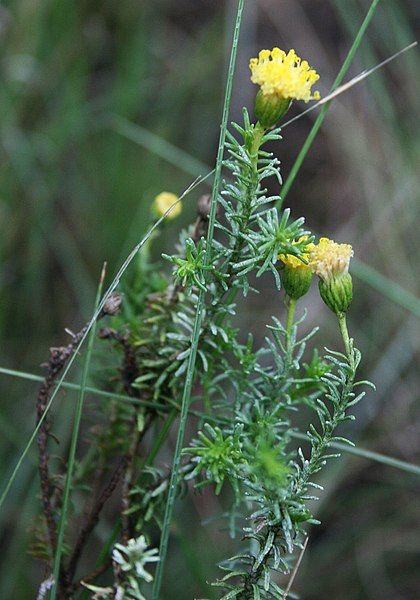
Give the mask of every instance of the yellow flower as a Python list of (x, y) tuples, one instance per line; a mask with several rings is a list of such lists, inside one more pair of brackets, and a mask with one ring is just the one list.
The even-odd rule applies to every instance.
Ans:
[(154, 201), (153, 208), (155, 214), (159, 217), (163, 216), (167, 212), (171, 206), (175, 204), (174, 208), (168, 213), (167, 217), (170, 219), (175, 219), (182, 211), (182, 202), (175, 203), (179, 200), (178, 196), (172, 193), (168, 192), (162, 192), (156, 196)]
[[(289, 254), (279, 254), (278, 258), (283, 262), (285, 266), (288, 266), (292, 268), (303, 268), (309, 269), (308, 265), (301, 260), (303, 259), (309, 263), (309, 259), (310, 253), (315, 247), (314, 243), (309, 243), (305, 248), (305, 252), (301, 256), (301, 258), (296, 257), (295, 255)], [(296, 243), (300, 243), (308, 239), (308, 235), (306, 235), (299, 238)]]
[(249, 64), (251, 71), (251, 81), (260, 86), (263, 95), (275, 95), (283, 99), (292, 100), (302, 100), (307, 102), (311, 99), (316, 100), (320, 98), (319, 92), (311, 93), (311, 88), (315, 82), (320, 78), (315, 70), (311, 69), (307, 61), (303, 61), (296, 55), (295, 50), (291, 49), (287, 54), (282, 50), (276, 47), (271, 50), (261, 50), (258, 58), (252, 58)]
[(314, 273), (318, 275), (322, 280), (326, 282), (338, 276), (347, 275), (350, 261), (354, 254), (352, 246), (348, 244), (339, 244), (327, 238), (321, 238), (318, 244), (314, 246), (310, 253), (309, 260), (309, 265), (312, 269)]
[(312, 250), (309, 257), (309, 266), (319, 277), (319, 288), (321, 296), (326, 305), (336, 314), (340, 317), (347, 311), (351, 303), (353, 296), (352, 278), (348, 271), (351, 258), (354, 253), (351, 245), (347, 244), (339, 244), (327, 238), (321, 238), (319, 242)]
[[(305, 294), (307, 293), (310, 287), (312, 278), (312, 271), (310, 267), (301, 260), (303, 259), (308, 262), (311, 250), (315, 247), (313, 243), (309, 243), (305, 248), (306, 251), (299, 258), (291, 254), (280, 254), (278, 258), (284, 263), (284, 268), (282, 272), (282, 281), (286, 294), (292, 299), (297, 300)], [(303, 236), (298, 239), (297, 243), (305, 241), (309, 236)]]

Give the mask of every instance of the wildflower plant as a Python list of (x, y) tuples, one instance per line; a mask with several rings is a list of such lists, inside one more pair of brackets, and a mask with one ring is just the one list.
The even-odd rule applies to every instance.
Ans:
[[(233, 123), (222, 147), (226, 177), (220, 191), (215, 187), (213, 202), (206, 195), (198, 199), (197, 219), (181, 233), (175, 250), (153, 263), (151, 250), (158, 236), (151, 236), (122, 292), (97, 317), (106, 321), (98, 334), (108, 349), (106, 365), (113, 375), (101, 378), (110, 396), (96, 406), (88, 436), (89, 449), (77, 462), (72, 481), (79, 498), (67, 515), (78, 535), (66, 536), (64, 560), (55, 564), (53, 588), (64, 598), (74, 597), (84, 586), (100, 598), (159, 598), (172, 498), (209, 488), (222, 497), (227, 530), (238, 546), (236, 555), (221, 557), (222, 576), (212, 583), (223, 599), (285, 598), (281, 575), (289, 574), (312, 526), (318, 523), (313, 502), (322, 489), (317, 476), (330, 460), (339, 456), (333, 447), (337, 443), (352, 444), (340, 434), (339, 426), (354, 419), (350, 411), (365, 396), (357, 377), (360, 355), (347, 331), (346, 316), (352, 300), (352, 284), (349, 269), (352, 246), (317, 237), (306, 226), (304, 217), (295, 217), (289, 208), (282, 208), (280, 161), (266, 148), (281, 141), (281, 119), (293, 101), (320, 98), (312, 88), (320, 76), (293, 51), (274, 50), (263, 50), (250, 63), (252, 83), (258, 84), (253, 121), (245, 107), (241, 124)], [(35, 554), (47, 562), (49, 583), (57, 548), (57, 521), (63, 509), (62, 465), (51, 471), (48, 443), (52, 424), (46, 419), (40, 428), (39, 445), (43, 519), (36, 530)], [(238, 295), (256, 294), (260, 276), (271, 275), (276, 293), (285, 303), (277, 302), (261, 348), (250, 335), (245, 337), (235, 321)], [(317, 339), (322, 347), (322, 333), (317, 328), (302, 334), (306, 313), (305, 298), (315, 276), (319, 278), (319, 291), (342, 335), (342, 348), (324, 351), (314, 348)], [(84, 573), (80, 563), (107, 500), (118, 495), (120, 507), (114, 536), (90, 573)], [(181, 411), (181, 426), (188, 411), (194, 416), (195, 433), (184, 442), (179, 435), (173, 473), (155, 461), (175, 419)], [(66, 347), (53, 350), (38, 400), (38, 419), (42, 417), (55, 380), (76, 348), (83, 331)], [(152, 206), (152, 217), (179, 216), (182, 202), (170, 192), (158, 194)], [(150, 587), (155, 563), (157, 568), (153, 593)], [(148, 548), (157, 544), (163, 528), (160, 550)], [(196, 362), (191, 339), (196, 340)], [(270, 195), (268, 185), (279, 192)], [(304, 436), (304, 448), (296, 441)]]

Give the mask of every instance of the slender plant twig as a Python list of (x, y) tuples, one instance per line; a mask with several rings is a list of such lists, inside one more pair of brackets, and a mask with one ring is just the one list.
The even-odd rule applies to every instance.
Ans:
[(79, 559), (90, 534), (98, 522), (100, 514), (105, 504), (117, 487), (120, 481), (126, 465), (127, 458), (124, 456), (119, 462), (112, 475), (108, 483), (95, 503), (88, 520), (83, 526), (80, 532), (71, 557), (68, 568), (68, 575), (69, 579), (73, 579)]
[(51, 407), (54, 400), (74, 362), (75, 358), (106, 303), (118, 286), (123, 275), (131, 263), (143, 247), (166, 217), (182, 199), (198, 185), (213, 173), (213, 170), (202, 178), (198, 178), (189, 186), (175, 203), (169, 207), (167, 211), (153, 225), (139, 243), (135, 246), (121, 266), (108, 289), (104, 295), (88, 324), (85, 333), (76, 348), (74, 353), (68, 362), (59, 380), (53, 393), (50, 398), (42, 416), (29, 438), (17, 461), (7, 482), (0, 498), (0, 508), (1, 508), (15, 480), (23, 462), (31, 447)]
[[(358, 447), (354, 448), (335, 442), (330, 446), (362, 458), (370, 460), (413, 474), (420, 476), (420, 466), (415, 464), (379, 453)], [(88, 386), (84, 389), (88, 392), (98, 396), (107, 397), (124, 402), (148, 406), (164, 413), (171, 411), (172, 420), (178, 411), (166, 405), (139, 400), (125, 395), (109, 392)], [(43, 381), (43, 378), (34, 374), (3, 368), (0, 367), (0, 373), (3, 374), (24, 379), (31, 381)], [(215, 423), (224, 424), (225, 420), (219, 417), (190, 409), (188, 414), (200, 418), (204, 418)], [(65, 382), (62, 387), (73, 390), (79, 390), (81, 385)], [(292, 432), (291, 435), (298, 439), (307, 440), (307, 435), (297, 432)]]
[(291, 589), (297, 574), (299, 568), (303, 558), (309, 539), (310, 538), (306, 537), (302, 548), (293, 570), (287, 586), (284, 593), (282, 600), (287, 600), (287, 598)]
[[(79, 534), (68, 568), (68, 578), (71, 583), (74, 576), (79, 559), (90, 534), (98, 522), (100, 514), (106, 502), (116, 488), (124, 474), (122, 494), (122, 506), (123, 540), (128, 542), (129, 518), (124, 513), (129, 507), (129, 491), (132, 477), (134, 460), (141, 442), (156, 415), (156, 411), (152, 412), (148, 409), (142, 431), (137, 430), (138, 416), (137, 412), (134, 413), (131, 423), (129, 436), (132, 440), (130, 447), (118, 465), (108, 484), (98, 500), (94, 504)], [(135, 397), (137, 392), (132, 385), (139, 374), (139, 370), (134, 349), (130, 343), (128, 332), (122, 333), (110, 328), (104, 328), (99, 334), (102, 339), (112, 339), (118, 342), (122, 348), (124, 356), (121, 368), (121, 375), (124, 388), (129, 397)]]
[[(124, 465), (124, 473), (122, 489), (122, 498), (121, 502), (122, 506), (121, 520), (122, 526), (122, 541), (125, 545), (130, 537), (130, 518), (127, 512), (130, 504), (129, 499), (129, 494), (133, 476), (135, 456), (136, 456), (140, 443), (152, 420), (152, 414), (148, 413), (148, 419), (141, 431), (138, 430), (138, 415), (135, 411), (131, 420), (130, 430), (128, 436), (131, 441), (125, 456)], [(136, 396), (133, 384), (140, 373), (136, 358), (135, 351), (129, 341), (129, 332), (123, 334), (110, 328), (106, 328), (100, 332), (101, 339), (114, 339), (121, 345), (124, 355), (123, 363), (121, 369), (124, 389), (129, 396)]]
[[(180, 421), (173, 461), (167, 501), (161, 536), (160, 551), (160, 560), (157, 566), (153, 590), (153, 599), (158, 600), (159, 597), (168, 545), (170, 526), (174, 507), (183, 442), (194, 376), (195, 365), (203, 315), (205, 293), (200, 289), (191, 341), (191, 346), (182, 398)], [(221, 127), (212, 193), (207, 237), (205, 265), (210, 265), (212, 244), (221, 178), (222, 166), (233, 80), (240, 29), (244, 4), (244, 0), (239, 0), (229, 66)]]
[[(281, 199), (277, 205), (280, 208), (289, 192), (304, 160), (323, 122), (331, 103), (331, 100), (323, 105), (314, 124), (301, 149), (281, 190)], [(373, 0), (364, 20), (361, 25), (358, 32), (348, 53), (331, 88), (330, 92), (334, 92), (342, 82), (347, 72), (364, 36), (366, 30), (375, 13), (380, 0)]]
[(108, 327), (100, 330), (99, 335), (100, 339), (115, 340), (120, 345), (123, 351), (123, 362), (120, 368), (122, 376), (122, 381), (124, 389), (127, 395), (131, 397), (136, 397), (132, 385), (140, 373), (136, 358), (135, 350), (129, 341), (129, 332), (122, 333), (114, 329)]
[(134, 468), (135, 458), (138, 452), (139, 447), (147, 431), (155, 416), (155, 413), (148, 413), (145, 418), (146, 419), (143, 428), (140, 432), (137, 426), (137, 414), (134, 415), (133, 424), (132, 422), (131, 442), (130, 447), (126, 455), (125, 471), (122, 489), (122, 511), (121, 515), (122, 529), (122, 543), (126, 545), (131, 535), (130, 517), (128, 511), (130, 507), (130, 492), (134, 475)]
[[(156, 438), (149, 454), (142, 467), (143, 470), (147, 466), (152, 465), (163, 444), (166, 440), (172, 425), (179, 411), (172, 409), (161, 430)], [(110, 566), (109, 553), (111, 548), (117, 536), (121, 526), (119, 517), (106, 543), (102, 549), (96, 564), (98, 570), (105, 565)], [(81, 578), (84, 580), (87, 578)], [(89, 577), (91, 578), (92, 573)]]
[[(45, 419), (40, 428), (37, 440), (39, 455), (39, 466), (41, 493), (41, 497), (44, 515), (46, 520), (52, 554), (56, 551), (57, 539), (56, 522), (53, 505), (51, 497), (52, 487), (49, 469), (48, 443), (49, 433), (49, 420)], [(37, 422), (41, 420), (46, 408), (51, 391), (54, 387), (57, 376), (59, 375), (84, 333), (85, 327), (78, 334), (74, 335), (72, 340), (66, 347), (50, 348), (51, 357), (46, 364), (47, 370), (47, 376), (43, 380), (37, 398)]]
[[(54, 513), (54, 507), (57, 503), (59, 494), (56, 494), (57, 497), (55, 503), (52, 497), (52, 486), (49, 471), (48, 463), (49, 459), (48, 454), (49, 420), (43, 418), (51, 392), (56, 384), (57, 376), (61, 373), (67, 362), (75, 351), (86, 330), (87, 324), (77, 334), (67, 331), (72, 336), (72, 340), (67, 346), (50, 348), (51, 357), (45, 365), (47, 369), (47, 376), (43, 379), (37, 398), (37, 422), (43, 421), (39, 430), (39, 434), (37, 440), (39, 452), (39, 465), (42, 505), (47, 524), (50, 541), (52, 556), (55, 552), (57, 543), (57, 528), (56, 519)], [(115, 295), (108, 300), (102, 311), (98, 316), (98, 319), (108, 314), (113, 315), (118, 312), (121, 301), (120, 295)]]
[[(53, 567), (53, 577), (54, 583), (50, 593), (51, 600), (56, 600), (60, 579), (61, 559), (63, 550), (64, 536), (68, 509), (71, 491), (72, 480), (75, 462), (77, 444), (84, 403), (85, 391), (93, 348), (96, 326), (96, 319), (90, 332), (85, 361), (83, 367), (81, 383), (78, 399), (76, 406), (72, 434), (68, 461), (66, 478), (62, 502), (60, 519), (58, 528), (57, 541)], [(96, 297), (94, 313), (96, 313), (100, 301), (106, 270), (106, 262), (102, 269)]]

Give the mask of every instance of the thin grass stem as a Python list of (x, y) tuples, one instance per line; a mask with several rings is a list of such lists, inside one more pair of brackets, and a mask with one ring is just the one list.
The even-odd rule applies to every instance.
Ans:
[[(57, 539), (57, 545), (54, 558), (53, 571), (53, 585), (50, 592), (50, 596), (51, 600), (55, 600), (57, 596), (57, 592), (59, 584), (61, 561), (63, 551), (64, 537), (66, 525), (67, 514), (71, 492), (72, 479), (75, 463), (77, 444), (83, 410), (87, 382), (94, 343), (96, 328), (96, 320), (91, 329), (89, 336), (86, 355), (83, 367), (81, 383), (78, 398), (76, 405), (71, 440), (67, 469), (67, 473), (65, 483)], [(100, 302), (106, 269), (106, 264), (104, 264), (101, 274), (96, 296), (94, 308), (94, 313)]]
[[(191, 394), (194, 376), (195, 366), (204, 308), (205, 293), (200, 289), (191, 341), (191, 345), (181, 405), (180, 421), (174, 455), (163, 524), (162, 529), (159, 555), (160, 560), (157, 566), (152, 596), (154, 600), (159, 598), (168, 546), (170, 527), (174, 508), (176, 492), (179, 476), (179, 470), (187, 418), (191, 399)], [(205, 266), (210, 265), (211, 257), (211, 251), (221, 177), (224, 149), (230, 105), (239, 36), (244, 4), (244, 0), (239, 0), (238, 5), (227, 79), (220, 134), (212, 193), (207, 237)]]
[[(163, 138), (134, 123), (124, 118), (117, 115), (111, 115), (110, 120), (110, 124), (112, 129), (124, 137), (143, 147), (176, 167), (181, 169), (188, 174), (195, 177), (208, 171), (208, 166), (195, 158), (188, 153), (167, 141)], [(212, 184), (207, 181), (208, 185)]]

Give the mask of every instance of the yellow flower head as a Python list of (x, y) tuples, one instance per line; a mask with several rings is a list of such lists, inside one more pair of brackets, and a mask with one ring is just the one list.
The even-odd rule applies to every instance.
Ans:
[[(294, 255), (290, 254), (279, 254), (278, 258), (283, 262), (285, 266), (292, 268), (301, 268), (306, 269), (310, 267), (301, 260), (302, 258), (308, 262), (309, 260), (310, 254), (315, 247), (314, 243), (309, 243), (305, 248), (305, 252), (299, 258)], [(298, 239), (296, 243), (300, 243), (308, 239), (308, 236), (303, 236)]]
[[(311, 252), (314, 247), (314, 243), (309, 243), (305, 248), (305, 252), (301, 254), (301, 259), (291, 254), (280, 254), (278, 258), (284, 263), (284, 268), (281, 276), (284, 289), (287, 295), (292, 299), (297, 300), (308, 292), (311, 284), (312, 276), (312, 270), (303, 260), (308, 261)], [(306, 241), (309, 236), (302, 236), (294, 243), (297, 244)]]
[(350, 260), (354, 253), (351, 245), (347, 244), (339, 244), (327, 238), (321, 238), (318, 244), (314, 246), (309, 256), (309, 265), (312, 269), (314, 273), (318, 275), (325, 283), (337, 277), (347, 275), (349, 267)]
[(261, 90), (264, 95), (275, 95), (282, 98), (290, 100), (302, 100), (307, 102), (311, 99), (319, 100), (320, 96), (319, 92), (311, 93), (311, 88), (320, 77), (315, 70), (311, 69), (307, 61), (303, 61), (296, 55), (295, 50), (291, 49), (287, 54), (282, 50), (276, 47), (271, 50), (261, 50), (259, 54), (258, 58), (252, 58), (249, 64), (251, 72), (251, 81), (260, 86)]
[[(154, 201), (153, 208), (155, 214), (159, 217), (163, 216), (170, 207), (179, 200), (178, 196), (172, 193), (168, 192), (162, 192), (156, 196)], [(168, 214), (167, 216), (169, 219), (173, 219), (177, 217), (182, 211), (182, 203), (178, 202)]]

